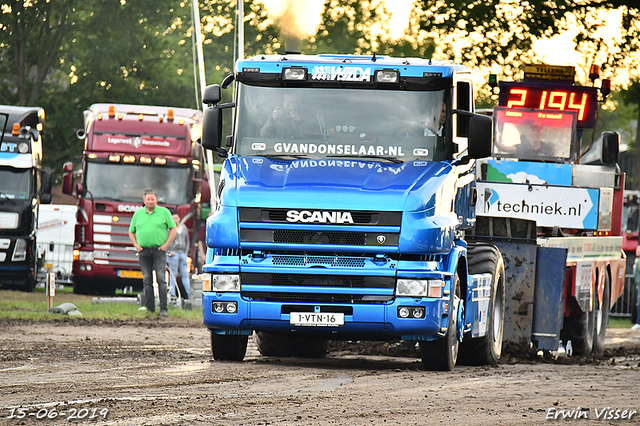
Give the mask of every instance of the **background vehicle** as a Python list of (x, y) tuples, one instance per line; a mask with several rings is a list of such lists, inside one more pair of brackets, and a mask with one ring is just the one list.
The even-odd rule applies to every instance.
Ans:
[(77, 207), (73, 205), (49, 204), (40, 206), (37, 227), (37, 249), (39, 261), (38, 276), (38, 282), (42, 283), (46, 282), (46, 273), (51, 272), (56, 273), (56, 282), (60, 284), (72, 284), (73, 249)]
[[(240, 360), (244, 357), (248, 335), (257, 332), (258, 349), (265, 355), (323, 357), (328, 339), (419, 341), (426, 368), (448, 370), (459, 360), (469, 363), (495, 363), (501, 355), (504, 299), (504, 268), (498, 248), (483, 241), (468, 245), (464, 238), (475, 222), (474, 160), (491, 154), (491, 118), (475, 114), (471, 70), (456, 64), (419, 59), (332, 55), (309, 56), (289, 54), (282, 56), (260, 56), (237, 62), (236, 73), (223, 81), (223, 88), (236, 80), (235, 103), (220, 104), (220, 86), (208, 86), (203, 100), (212, 106), (204, 112), (203, 145), (225, 157), (218, 188), (219, 204), (207, 222), (208, 254), (203, 276), (203, 318), (211, 332), (212, 353), (216, 359)], [(262, 130), (268, 120), (276, 120), (276, 106), (296, 129), (266, 135)], [(222, 148), (222, 110), (235, 105), (234, 133)], [(288, 108), (288, 99), (298, 98), (296, 115)]]
[[(622, 218), (624, 178), (617, 165), (620, 135), (606, 132), (596, 162), (582, 163), (589, 141), (582, 141), (583, 131), (595, 125), (599, 101), (608, 94), (608, 81), (604, 80), (601, 88), (573, 85), (575, 70), (571, 67), (533, 65), (525, 67), (525, 79), (521, 82), (500, 82), (499, 106), (494, 109), (494, 152), (491, 158), (477, 162), (478, 197), (475, 235), (491, 239), (500, 249), (505, 259), (506, 281), (505, 340), (526, 344), (533, 342), (540, 348), (557, 350), (560, 336), (564, 343), (570, 340), (575, 353), (584, 355), (603, 351), (609, 309), (623, 292), (625, 273), (625, 256), (622, 250), (621, 222)], [(535, 151), (525, 147), (538, 129), (542, 147)], [(564, 248), (551, 257), (541, 255), (542, 248)], [(535, 323), (535, 317), (545, 315), (550, 320), (543, 324)]]
[(0, 106), (0, 283), (4, 286), (14, 287), (29, 291), (34, 288), (37, 268), (36, 231), (38, 212), (40, 203), (46, 204), (51, 202), (51, 173), (41, 170), (42, 158), (42, 140), (41, 135), (45, 114), (41, 107)]
[(64, 164), (63, 193), (75, 195), (78, 199), (77, 224), (75, 230), (75, 241), (73, 267), (74, 292), (112, 294), (116, 288), (131, 287), (141, 288), (141, 273), (135, 251), (128, 237), (128, 229), (133, 212), (142, 207), (142, 195), (145, 188), (153, 188), (157, 193), (159, 204), (175, 210), (182, 218), (187, 217), (185, 224), (190, 232), (191, 241), (201, 225), (200, 203), (208, 200), (209, 189), (205, 176), (202, 148), (196, 143), (200, 138), (202, 112), (197, 110), (154, 106), (93, 104), (84, 114), (85, 128), (78, 133), (85, 143), (82, 168), (79, 173), (81, 179), (73, 189), (73, 164)]

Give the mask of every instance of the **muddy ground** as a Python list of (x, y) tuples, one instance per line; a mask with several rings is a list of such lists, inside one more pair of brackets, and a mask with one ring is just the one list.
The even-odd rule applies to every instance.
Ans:
[(244, 363), (213, 361), (210, 354), (209, 332), (198, 321), (150, 319), (134, 323), (92, 322), (81, 320), (68, 320), (46, 323), (0, 322), (0, 425), (60, 425), (69, 423), (107, 425), (432, 425), (447, 424), (492, 425), (524, 425), (567, 422), (561, 416), (573, 417), (572, 424), (640, 424), (640, 331), (609, 329), (605, 356), (597, 358), (575, 358), (553, 361), (527, 356), (507, 356), (499, 365), (490, 367), (457, 367), (451, 372), (427, 372), (412, 351), (393, 345), (334, 344), (326, 359), (313, 360), (261, 357), (251, 339)]

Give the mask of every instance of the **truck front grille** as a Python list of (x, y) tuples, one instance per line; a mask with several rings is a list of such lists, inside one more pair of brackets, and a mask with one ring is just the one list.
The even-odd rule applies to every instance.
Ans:
[(283, 302), (288, 303), (292, 302), (307, 303), (361, 303), (378, 304), (388, 302), (393, 300), (393, 295), (365, 295), (355, 294), (301, 293), (269, 292), (243, 292), (242, 296), (258, 301), (264, 301)]
[(311, 287), (324, 287), (337, 288), (341, 287), (356, 288), (376, 288), (395, 289), (395, 276), (371, 276), (349, 275), (327, 274), (282, 274), (260, 273), (253, 273), (243, 272), (241, 275), (241, 281), (242, 285), (254, 285)]
[(276, 255), (272, 255), (272, 264), (280, 266), (309, 266), (318, 265), (335, 267), (356, 268), (364, 268), (366, 264), (365, 258), (361, 257), (333, 256), (313, 256), (291, 255)]
[(322, 244), (345, 245), (365, 245), (366, 238), (366, 234), (353, 232), (324, 232), (306, 231), (284, 230), (276, 230), (273, 234), (273, 242), (278, 243), (307, 244)]

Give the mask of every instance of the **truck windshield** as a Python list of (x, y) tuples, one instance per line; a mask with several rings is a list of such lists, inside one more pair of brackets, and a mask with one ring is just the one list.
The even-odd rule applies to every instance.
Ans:
[(7, 120), (7, 114), (0, 114), (0, 142), (3, 140), (4, 136), (5, 128)]
[(189, 168), (143, 166), (127, 164), (108, 164), (89, 162), (86, 166), (85, 174), (86, 178), (85, 182), (86, 188), (91, 194), (94, 200), (107, 200), (129, 202), (142, 202), (143, 192), (147, 187), (155, 190), (159, 203), (174, 205), (189, 204), (190, 182)]
[(496, 108), (494, 115), (494, 154), (498, 156), (513, 157), (521, 159), (538, 160), (569, 160), (574, 158), (576, 138), (576, 115), (572, 112), (521, 110), (502, 108)]
[(6, 199), (20, 199), (22, 200), (31, 198), (32, 177), (32, 173), (31, 169), (10, 169), (0, 168), (0, 202)]
[(431, 91), (427, 92), (382, 90), (319, 88), (284, 88), (262, 87), (239, 84), (236, 117), (236, 140), (235, 153), (241, 156), (263, 156), (286, 160), (298, 158), (320, 159), (342, 157), (373, 159), (389, 162), (406, 162), (418, 160), (440, 160), (445, 158), (446, 114), (443, 91)]

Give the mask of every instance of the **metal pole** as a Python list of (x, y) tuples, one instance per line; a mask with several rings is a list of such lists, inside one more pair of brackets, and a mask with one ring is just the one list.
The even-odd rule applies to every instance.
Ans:
[[(206, 80), (204, 62), (204, 58), (202, 44), (199, 8), (198, 0), (192, 0), (192, 10), (194, 33), (198, 61), (201, 100), (206, 86)], [(206, 150), (206, 155), (207, 167), (209, 171), (208, 179), (210, 183), (210, 199), (214, 201), (216, 206), (218, 202), (215, 178), (215, 174), (213, 170), (213, 156), (211, 150)], [(201, 108), (204, 112), (205, 105), (201, 103)]]
[(194, 19), (193, 18), (194, 29), (194, 33), (196, 44), (196, 48), (198, 60), (199, 75), (201, 92), (201, 97), (203, 93), (206, 86), (206, 80), (204, 64), (204, 58), (202, 46), (202, 38), (200, 21), (199, 6), (198, 0), (192, 0), (192, 7)]
[(238, 56), (239, 60), (244, 59), (244, 0), (238, 0)]

